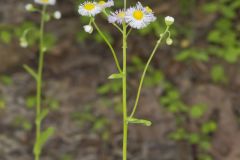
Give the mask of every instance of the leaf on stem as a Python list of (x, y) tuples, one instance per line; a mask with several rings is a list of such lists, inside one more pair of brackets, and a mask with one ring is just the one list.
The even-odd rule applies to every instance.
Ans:
[(108, 79), (120, 79), (124, 76), (123, 75), (122, 73), (117, 73), (119, 74), (113, 74), (108, 77)]
[(47, 128), (44, 132), (42, 132), (39, 139), (35, 145), (34, 146), (34, 153), (38, 155), (40, 154), (44, 145), (48, 140), (54, 133), (55, 132), (55, 128), (51, 127)]
[(129, 123), (137, 124), (141, 124), (147, 126), (151, 126), (152, 124), (152, 122), (148, 120), (142, 119), (132, 118), (128, 118), (127, 121)]

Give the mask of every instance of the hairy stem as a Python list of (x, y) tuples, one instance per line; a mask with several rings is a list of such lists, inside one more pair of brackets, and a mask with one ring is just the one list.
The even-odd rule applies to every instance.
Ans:
[(44, 19), (46, 11), (46, 6), (44, 5), (41, 13), (41, 17), (40, 34), (40, 42), (39, 47), (40, 51), (39, 56), (38, 70), (37, 77), (37, 83), (36, 100), (36, 136), (35, 147), (37, 147), (38, 148), (37, 152), (34, 152), (35, 156), (35, 160), (39, 160), (40, 158), (40, 152), (39, 147), (40, 149), (41, 148), (40, 144), (41, 128), (41, 121), (39, 117), (40, 117), (41, 111), (41, 104), (42, 86), (42, 77), (44, 62), (44, 40), (43, 42), (44, 34), (44, 24), (45, 20)]
[(128, 126), (127, 117), (128, 119), (127, 110), (127, 27), (125, 23), (123, 25), (123, 69), (122, 88), (122, 95), (123, 101), (122, 99), (123, 109), (123, 160), (127, 160), (127, 146), (128, 130)]
[(164, 32), (164, 33), (160, 35), (160, 37), (155, 46), (149, 58), (145, 67), (142, 75), (141, 78), (138, 89), (136, 98), (134, 106), (130, 116), (131, 119), (133, 117), (136, 111), (139, 100), (139, 98), (140, 96), (143, 83), (143, 82), (145, 78), (146, 73), (151, 62), (156, 52), (159, 47), (164, 36), (168, 33), (169, 27), (169, 25)]

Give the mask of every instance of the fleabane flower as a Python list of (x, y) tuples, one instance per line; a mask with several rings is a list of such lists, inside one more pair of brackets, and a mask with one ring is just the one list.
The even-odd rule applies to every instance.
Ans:
[(151, 23), (152, 22), (156, 20), (156, 18), (153, 13), (151, 9), (148, 7), (143, 7), (141, 3), (139, 1), (135, 7), (133, 7), (129, 8), (126, 12), (125, 20), (132, 28), (141, 29), (145, 27)]
[(111, 12), (109, 16), (108, 15), (108, 19), (109, 23), (116, 23), (121, 24), (125, 21), (125, 17), (126, 15), (125, 11), (120, 9), (121, 10), (114, 11), (116, 12)]
[(114, 6), (114, 1), (113, 0), (109, 0), (106, 2), (103, 0), (102, 0), (98, 2), (99, 7), (102, 9), (108, 8)]
[(34, 0), (34, 2), (42, 5), (55, 5), (56, 4), (56, 0)]
[(87, 2), (83, 2), (85, 3), (79, 5), (79, 7), (78, 11), (80, 15), (85, 16), (94, 16), (102, 11), (101, 7), (95, 2), (85, 1)]

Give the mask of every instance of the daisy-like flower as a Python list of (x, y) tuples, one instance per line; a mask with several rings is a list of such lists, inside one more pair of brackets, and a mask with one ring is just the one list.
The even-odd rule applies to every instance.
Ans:
[(84, 2), (85, 3), (79, 5), (79, 7), (78, 11), (80, 15), (85, 16), (94, 16), (99, 13), (100, 13), (102, 9), (101, 8), (96, 2), (93, 2), (88, 1)]
[(114, 12), (110, 12), (112, 13), (108, 16), (108, 19), (109, 23), (115, 23), (122, 24), (125, 20), (126, 12), (125, 14), (124, 10), (118, 10)]
[(127, 10), (126, 13), (125, 19), (126, 21), (132, 28), (141, 29), (145, 27), (150, 23), (156, 20), (156, 18), (153, 14), (152, 10), (148, 7), (143, 7), (141, 3), (139, 1), (136, 6), (137, 7), (132, 7)]
[(43, 5), (55, 5), (56, 4), (56, 0), (34, 0), (36, 4), (37, 3)]
[(109, 0), (106, 2), (103, 0), (102, 0), (98, 2), (99, 7), (102, 9), (108, 8), (114, 6), (114, 1), (113, 0)]

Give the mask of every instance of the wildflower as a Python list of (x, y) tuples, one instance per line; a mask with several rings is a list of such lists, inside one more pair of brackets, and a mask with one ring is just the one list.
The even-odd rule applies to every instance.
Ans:
[(62, 15), (60, 11), (55, 11), (53, 15), (54, 18), (57, 19), (61, 19)]
[(27, 11), (31, 11), (35, 9), (34, 8), (32, 4), (27, 4), (26, 6), (25, 4), (25, 8)]
[(94, 16), (99, 13), (101, 12), (101, 7), (95, 2), (85, 1), (87, 2), (83, 2), (85, 3), (79, 5), (79, 7), (78, 11), (80, 15), (85, 16)]
[(127, 10), (126, 13), (126, 18), (125, 16), (126, 21), (132, 28), (141, 29), (145, 27), (150, 23), (156, 20), (156, 17), (154, 16), (152, 11), (150, 11), (150, 8), (144, 8), (140, 2), (138, 2), (136, 6), (137, 7), (132, 7)]
[(108, 16), (108, 19), (109, 23), (113, 23), (117, 22), (118, 24), (122, 24), (123, 22), (124, 20), (125, 22), (125, 17), (126, 13), (122, 10), (118, 10), (114, 12), (110, 12), (112, 13)]
[(93, 27), (90, 25), (85, 25), (84, 28), (85, 32), (90, 33), (90, 35), (93, 31)]
[(106, 2), (103, 0), (102, 0), (98, 2), (99, 7), (102, 9), (108, 8), (114, 6), (114, 1), (113, 0), (109, 0)]
[(34, 0), (36, 4), (37, 3), (43, 5), (55, 5), (56, 4), (56, 0)]
[(168, 17), (165, 17), (165, 22), (167, 26), (169, 26), (173, 24), (174, 22), (174, 18), (170, 16), (166, 16)]

